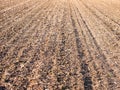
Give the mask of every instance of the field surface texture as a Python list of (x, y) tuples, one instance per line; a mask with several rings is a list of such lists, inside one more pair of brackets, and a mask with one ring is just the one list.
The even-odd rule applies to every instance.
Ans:
[(120, 0), (0, 0), (0, 90), (120, 90)]

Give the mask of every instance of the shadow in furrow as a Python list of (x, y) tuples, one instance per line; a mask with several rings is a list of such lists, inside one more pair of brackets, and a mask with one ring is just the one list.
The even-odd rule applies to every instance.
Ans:
[(3, 86), (0, 86), (0, 90), (5, 90), (7, 89)]
[(74, 31), (76, 42), (77, 49), (78, 55), (78, 59), (81, 60), (81, 72), (83, 76), (84, 86), (84, 90), (93, 90), (92, 85), (92, 81), (89, 73), (88, 64), (87, 65), (85, 61), (83, 61), (84, 52), (83, 54), (81, 39), (80, 41), (79, 34), (79, 33), (76, 28), (75, 22), (72, 16), (71, 14), (71, 16), (72, 23), (74, 30)]
[[(111, 73), (110, 70), (114, 71), (110, 68), (110, 67), (108, 63), (105, 62), (107, 62), (106, 57), (102, 51), (102, 50), (98, 44), (90, 29), (82, 16), (78, 9), (77, 7), (77, 9), (78, 11), (81, 19), (87, 29), (87, 31), (89, 34), (91, 38), (91, 42), (92, 40), (95, 45), (96, 49), (97, 50), (99, 55), (100, 55), (100, 58), (98, 59), (102, 60), (103, 65), (100, 67), (104, 70), (105, 68), (109, 68), (106, 70), (109, 70), (107, 71)], [(115, 81), (111, 78), (107, 78), (108, 80), (108, 84), (111, 90), (112, 89), (115, 90), (113, 89), (115, 84), (113, 82)], [(114, 76), (116, 75), (114, 74), (113, 74)], [(87, 90), (89, 90), (88, 88)], [(113, 73), (113, 72), (112, 71), (112, 73)], [(91, 90), (91, 89), (90, 88), (90, 90)]]

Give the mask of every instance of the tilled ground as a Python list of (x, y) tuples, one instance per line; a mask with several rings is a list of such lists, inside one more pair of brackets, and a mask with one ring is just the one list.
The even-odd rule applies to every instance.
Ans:
[(120, 0), (0, 0), (0, 90), (120, 90)]

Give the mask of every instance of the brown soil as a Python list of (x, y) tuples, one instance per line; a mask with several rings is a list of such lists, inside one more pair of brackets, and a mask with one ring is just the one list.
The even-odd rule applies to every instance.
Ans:
[(120, 90), (120, 0), (0, 0), (0, 90)]

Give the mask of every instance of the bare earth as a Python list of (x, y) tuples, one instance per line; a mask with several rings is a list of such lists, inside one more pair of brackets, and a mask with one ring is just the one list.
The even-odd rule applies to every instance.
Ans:
[(120, 0), (0, 0), (0, 90), (120, 90)]

